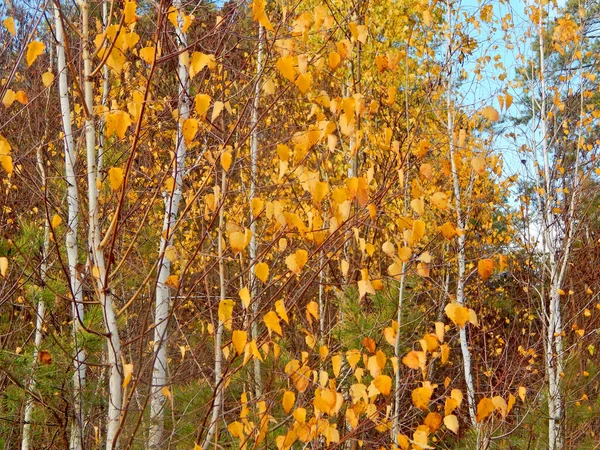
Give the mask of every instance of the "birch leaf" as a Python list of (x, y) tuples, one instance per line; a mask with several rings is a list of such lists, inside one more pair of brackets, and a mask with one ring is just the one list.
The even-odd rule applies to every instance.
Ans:
[(295, 393), (291, 391), (286, 391), (283, 395), (282, 401), (282, 405), (286, 414), (290, 414), (289, 413), (293, 407), (296, 399)]
[(8, 266), (8, 258), (6, 257), (0, 257), (0, 275), (3, 277), (5, 277), (7, 272)]
[(241, 355), (244, 351), (247, 341), (247, 334), (245, 331), (241, 330), (234, 330), (232, 334), (232, 341), (238, 355)]
[(249, 291), (247, 287), (243, 287), (239, 292), (238, 294), (241, 300), (244, 307), (247, 308), (250, 304), (251, 300), (251, 296)]
[(131, 24), (137, 20), (136, 9), (137, 6), (135, 1), (126, 1), (124, 7), (123, 11), (124, 15), (124, 20), (127, 25)]
[(220, 115), (224, 107), (224, 103), (220, 101), (215, 101), (213, 105), (213, 110), (211, 116), (211, 122), (214, 122)]
[(223, 324), (226, 329), (231, 330), (232, 322), (232, 318), (233, 310), (235, 302), (229, 299), (219, 301), (218, 316), (219, 321)]
[(51, 227), (54, 229), (58, 227), (62, 222), (62, 218), (57, 214), (54, 214), (51, 221)]
[(126, 388), (130, 382), (132, 377), (134, 365), (132, 364), (123, 364), (123, 377), (122, 388)]
[(269, 265), (263, 262), (259, 262), (261, 263), (257, 263), (254, 267), (254, 272), (257, 278), (263, 282), (264, 283), (266, 283), (269, 275)]
[(229, 171), (230, 166), (231, 168), (232, 160), (232, 156), (231, 152), (227, 151), (223, 151), (225, 152), (222, 152), (220, 158), (220, 162), (222, 167), (225, 171)]
[(113, 191), (117, 191), (122, 185), (124, 180), (124, 176), (123, 169), (118, 167), (113, 167), (108, 170), (109, 183)]
[(275, 302), (275, 310), (281, 319), (285, 321), (288, 325), (289, 323), (289, 317), (288, 317), (284, 301), (280, 299)]
[(264, 316), (263, 320), (269, 332), (270, 335), (272, 330), (273, 331), (282, 336), (283, 336), (282, 330), (279, 322), (279, 318), (274, 311), (270, 311)]
[(194, 98), (194, 106), (195, 110), (199, 117), (204, 118), (210, 106), (211, 97), (206, 94), (197, 94)]
[(384, 395), (387, 396), (389, 395), (391, 391), (392, 381), (390, 377), (386, 375), (378, 375), (373, 381), (373, 383), (379, 392)]
[(495, 122), (499, 120), (500, 116), (498, 112), (495, 108), (491, 106), (484, 107), (481, 111), (482, 116), (487, 119)]
[(493, 403), (491, 399), (487, 398), (482, 398), (477, 406), (476, 421), (479, 423), (486, 419), (493, 412), (495, 408)]
[(478, 273), (483, 280), (486, 281), (490, 276), (493, 271), (494, 263), (492, 259), (483, 259), (478, 261)]
[(27, 48), (26, 58), (27, 66), (30, 67), (35, 61), (44, 51), (46, 47), (44, 43), (37, 41), (32, 41)]
[(457, 416), (451, 414), (444, 417), (443, 422), (444, 420), (444, 425), (455, 434), (458, 434), (459, 426), (459, 424)]
[(154, 46), (149, 46), (141, 49), (140, 49), (138, 54), (143, 61), (150, 65), (154, 62), (155, 58), (156, 50)]
[(197, 119), (192, 118), (188, 118), (183, 122), (182, 131), (184, 138), (186, 144), (189, 144), (193, 140), (197, 133), (199, 128), (199, 124)]
[(11, 17), (7, 17), (3, 22), (3, 24), (11, 35), (14, 37), (16, 36), (16, 31), (14, 19)]
[(2, 100), (2, 103), (5, 108), (9, 108), (14, 102), (16, 100), (16, 96), (15, 92), (11, 89), (7, 89), (9, 90), (6, 90), (5, 94)]
[(190, 61), (189, 73), (191, 80), (206, 67), (213, 71), (216, 67), (215, 56), (211, 54), (206, 54), (199, 52), (193, 52), (191, 56)]

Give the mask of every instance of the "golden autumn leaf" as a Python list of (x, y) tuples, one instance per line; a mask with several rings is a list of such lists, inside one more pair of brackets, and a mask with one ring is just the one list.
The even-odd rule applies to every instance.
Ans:
[(246, 308), (250, 305), (251, 299), (251, 297), (250, 292), (247, 287), (242, 287), (244, 288), (240, 289), (238, 294), (241, 300), (244, 307)]
[(494, 404), (490, 398), (484, 398), (479, 401), (477, 406), (476, 417), (476, 421), (479, 423), (486, 419), (488, 416), (494, 412), (495, 408)]
[(27, 66), (30, 67), (35, 61), (44, 51), (46, 47), (44, 43), (37, 41), (32, 41), (27, 48), (26, 58)]
[(214, 122), (220, 115), (225, 105), (222, 101), (215, 101), (213, 105), (213, 110), (211, 114), (211, 122)]
[(266, 0), (252, 0), (252, 15), (254, 20), (259, 23), (269, 31), (275, 31), (265, 12)]
[(15, 93), (15, 100), (24, 105), (26, 105), (29, 101), (27, 94), (23, 91), (21, 90)]
[(232, 322), (232, 318), (233, 310), (235, 303), (232, 299), (226, 299), (219, 302), (218, 313), (218, 317), (219, 321), (223, 324), (226, 329), (231, 330)]
[(483, 108), (480, 112), (483, 117), (491, 121), (495, 122), (499, 120), (500, 116), (498, 112), (495, 108), (491, 106), (488, 106)]
[(7, 272), (9, 263), (8, 262), (8, 258), (3, 256), (4, 257), (0, 257), (0, 275), (3, 277), (5, 277)]
[(262, 281), (264, 283), (266, 283), (269, 276), (269, 267), (267, 263), (262, 262), (258, 263), (254, 266), (254, 273), (258, 279)]
[(16, 93), (11, 89), (7, 89), (4, 96), (2, 100), (2, 103), (5, 108), (9, 108), (14, 102), (16, 99)]
[(330, 52), (328, 58), (328, 63), (331, 70), (335, 70), (339, 66), (341, 61), (341, 57), (339, 53), (335, 52)]
[(108, 175), (109, 183), (113, 191), (118, 190), (122, 185), (124, 181), (124, 173), (122, 168), (117, 167), (113, 167), (108, 170)]
[(442, 423), (442, 419), (441, 415), (435, 412), (430, 412), (426, 417), (424, 421), (424, 425), (428, 427), (430, 433), (433, 433), (440, 427)]
[(454, 433), (458, 435), (459, 425), (459, 424), (457, 416), (450, 414), (451, 415), (446, 415), (443, 420), (445, 426)]
[(446, 316), (456, 325), (462, 328), (469, 320), (469, 309), (464, 306), (454, 302), (447, 304), (445, 310)]
[(125, 24), (129, 25), (137, 20), (136, 10), (137, 6), (135, 1), (134, 1), (129, 0), (125, 2), (123, 10)]
[(14, 37), (16, 36), (16, 31), (14, 19), (11, 17), (6, 17), (8, 18), (4, 19), (3, 24), (11, 35)]
[(154, 62), (156, 54), (156, 48), (153, 46), (149, 46), (140, 49), (138, 54), (143, 61), (150, 65)]
[(105, 129), (106, 137), (109, 138), (116, 133), (118, 138), (123, 139), (128, 128), (132, 124), (130, 115), (126, 111), (115, 110), (105, 115)]
[(169, 287), (171, 287), (173, 289), (177, 289), (179, 285), (179, 276), (177, 275), (171, 275), (165, 280), (164, 284)]
[(58, 227), (62, 222), (62, 218), (57, 214), (54, 214), (51, 220), (51, 227), (54, 229)]
[(485, 157), (481, 156), (478, 156), (471, 159), (471, 168), (472, 166), (474, 172), (480, 175), (484, 174), (485, 172), (486, 161)]
[(430, 198), (430, 203), (435, 207), (442, 210), (446, 209), (448, 205), (448, 195), (442, 192), (435, 192)]
[(276, 66), (281, 75), (289, 81), (294, 82), (295, 78), (295, 73), (294, 66), (295, 58), (292, 56), (283, 56), (277, 61)]
[(428, 409), (429, 402), (434, 391), (428, 386), (422, 386), (424, 387), (415, 388), (412, 392), (411, 396), (413, 404), (418, 408), (424, 410)]
[(241, 355), (244, 351), (247, 341), (247, 333), (243, 330), (234, 330), (232, 333), (232, 341), (238, 355)]
[(411, 351), (405, 355), (402, 359), (402, 363), (408, 367), (414, 370), (423, 369), (426, 363), (426, 356), (424, 352), (415, 351)]
[(270, 335), (272, 331), (282, 336), (284, 336), (280, 325), (279, 318), (275, 311), (270, 311), (262, 318), (269, 332)]
[(523, 386), (520, 386), (518, 389), (518, 397), (522, 400), (520, 401), (525, 402), (527, 388)]
[(483, 280), (485, 281), (489, 278), (493, 271), (494, 265), (494, 263), (492, 259), (482, 259), (478, 261), (478, 273)]
[(206, 67), (210, 70), (214, 70), (216, 68), (216, 64), (215, 55), (211, 54), (206, 54), (199, 52), (193, 52), (190, 58), (189, 73), (190, 78), (192, 79)]
[(384, 395), (387, 396), (390, 394), (392, 385), (392, 380), (389, 376), (385, 375), (378, 375), (373, 381), (373, 383), (379, 392)]
[(308, 255), (307, 251), (303, 249), (298, 249), (295, 253), (291, 254), (286, 257), (285, 262), (289, 270), (295, 274), (299, 274), (304, 266), (308, 260)]
[(188, 118), (183, 122), (182, 131), (184, 138), (186, 144), (189, 144), (193, 140), (197, 133), (199, 129), (199, 123), (197, 119), (192, 118)]
[(290, 414), (289, 413), (292, 409), (295, 403), (296, 399), (295, 393), (291, 391), (285, 391), (283, 395), (282, 401), (282, 405), (286, 414)]
[(194, 98), (194, 108), (196, 112), (200, 118), (204, 118), (210, 107), (211, 97), (206, 94), (197, 94)]
[(449, 415), (458, 407), (458, 403), (456, 399), (450, 397), (445, 399), (444, 412), (445, 416)]
[(288, 324), (289, 324), (289, 317), (288, 317), (284, 301), (280, 299), (275, 302), (275, 310), (278, 316)]
[(130, 382), (132, 377), (134, 365), (132, 364), (123, 364), (123, 377), (122, 388), (126, 388)]
[(225, 171), (229, 171), (230, 166), (231, 168), (232, 160), (232, 156), (231, 152), (227, 151), (225, 151), (221, 153), (220, 159), (220, 163), (222, 167)]
[(492, 403), (497, 411), (499, 412), (502, 417), (503, 418), (507, 418), (506, 417), (508, 413), (508, 405), (505, 399), (500, 396), (494, 396), (492, 399)]

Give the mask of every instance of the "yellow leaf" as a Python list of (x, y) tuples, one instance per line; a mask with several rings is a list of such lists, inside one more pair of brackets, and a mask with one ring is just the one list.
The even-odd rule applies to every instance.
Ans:
[(298, 75), (298, 77), (295, 82), (295, 84), (298, 88), (302, 94), (306, 94), (310, 88), (312, 81), (312, 77), (310, 73), (305, 73), (307, 74), (302, 74)]
[(446, 209), (448, 204), (448, 197), (445, 193), (439, 192), (435, 192), (430, 198), (430, 203), (435, 207), (442, 210)]
[(286, 310), (284, 301), (280, 299), (275, 302), (275, 310), (281, 319), (285, 321), (288, 325), (289, 323), (289, 319)]
[(456, 400), (458, 406), (460, 406), (462, 404), (463, 396), (462, 391), (459, 389), (452, 389), (451, 394), (451, 398), (455, 400)]
[(289, 413), (293, 407), (296, 399), (295, 393), (291, 391), (285, 391), (283, 395), (282, 401), (282, 405), (286, 414), (290, 414)]
[(214, 55), (205, 54), (200, 52), (193, 52), (191, 56), (190, 61), (189, 73), (191, 80), (207, 66), (210, 70), (214, 70), (216, 66), (215, 57)]
[(57, 214), (54, 214), (51, 221), (51, 227), (54, 229), (58, 227), (62, 222), (62, 218)]
[(446, 416), (451, 414), (458, 406), (458, 403), (455, 399), (451, 398), (446, 398), (445, 401), (444, 409), (444, 413)]
[(170, 275), (165, 281), (165, 285), (170, 287), (173, 289), (177, 289), (179, 284), (179, 279), (178, 275)]
[(308, 255), (306, 250), (300, 249), (294, 253), (289, 255), (285, 260), (287, 266), (289, 270), (295, 274), (299, 274), (306, 263), (308, 259)]
[(171, 399), (172, 395), (170, 389), (166, 386), (164, 386), (161, 390), (161, 392), (165, 398)]
[(459, 424), (457, 416), (453, 415), (447, 415), (444, 419), (444, 425), (455, 434), (458, 434), (459, 426)]
[(492, 106), (488, 106), (484, 108), (481, 111), (482, 116), (487, 119), (495, 122), (499, 120), (500, 118), (498, 111), (493, 107)]
[(270, 335), (272, 330), (281, 336), (282, 336), (282, 330), (279, 322), (279, 318), (275, 311), (270, 311), (264, 316), (263, 320), (269, 332)]
[(500, 396), (494, 396), (492, 399), (492, 403), (497, 411), (499, 412), (502, 417), (503, 418), (507, 418), (506, 417), (508, 413), (508, 406), (506, 401)]
[(231, 330), (232, 322), (232, 318), (233, 310), (235, 302), (229, 299), (219, 301), (218, 313), (218, 317), (219, 321), (223, 324), (226, 329)]
[(206, 94), (197, 94), (194, 99), (194, 106), (195, 110), (199, 117), (204, 118), (210, 106), (211, 97)]
[(213, 105), (213, 110), (211, 116), (211, 122), (214, 122), (220, 115), (224, 107), (224, 103), (220, 101), (215, 101)]
[(29, 102), (27, 94), (24, 91), (20, 90), (15, 95), (15, 99), (20, 103), (24, 105), (25, 105)]
[(526, 394), (527, 390), (526, 387), (520, 386), (518, 389), (518, 395), (522, 402), (525, 402)]
[(37, 41), (32, 41), (27, 48), (26, 58), (27, 66), (30, 67), (35, 61), (44, 51), (46, 47), (44, 43)]
[(193, 140), (197, 133), (199, 128), (199, 124), (197, 119), (192, 118), (188, 118), (183, 122), (182, 131), (184, 138), (186, 144), (189, 144)]
[(105, 129), (106, 137), (109, 138), (115, 133), (116, 133), (119, 139), (123, 139), (128, 128), (131, 124), (131, 118), (129, 114), (124, 111), (116, 110), (112, 112), (105, 115), (105, 123), (106, 127)]
[(154, 46), (149, 46), (143, 48), (139, 50), (139, 55), (141, 59), (145, 62), (150, 65), (154, 62), (156, 53), (156, 50)]
[(430, 9), (424, 9), (422, 12), (423, 21), (426, 27), (429, 27), (431, 24), (431, 12), (428, 10)]
[(412, 251), (410, 247), (403, 247), (398, 250), (398, 256), (401, 261), (405, 263), (409, 261), (412, 255)]
[(108, 170), (109, 184), (114, 191), (118, 190), (122, 185), (124, 180), (124, 176), (123, 169), (118, 167), (113, 167)]
[(348, 350), (346, 353), (346, 358), (348, 363), (353, 370), (356, 366), (358, 362), (361, 358), (361, 354), (360, 351), (356, 350)]
[(486, 161), (485, 157), (481, 156), (478, 156), (471, 159), (471, 165), (474, 171), (475, 172), (480, 175), (484, 174), (485, 172)]
[(338, 354), (339, 355), (336, 355), (332, 356), (331, 360), (333, 372), (335, 377), (337, 378), (339, 376), (341, 369), (342, 360), (342, 356)]
[(359, 294), (359, 299), (360, 299), (364, 298), (367, 294), (375, 295), (376, 293), (374, 288), (370, 280), (366, 279), (362, 279), (364, 280), (359, 280), (357, 283)]
[(227, 151), (225, 151), (221, 153), (220, 160), (221, 165), (225, 171), (228, 171), (231, 166), (232, 162), (232, 156), (231, 152)]
[(3, 22), (4, 25), (10, 34), (14, 37), (16, 36), (16, 30), (14, 20), (12, 17), (7, 17)]
[(428, 427), (430, 433), (434, 433), (440, 426), (442, 422), (442, 418), (439, 413), (434, 412), (430, 412), (426, 417), (424, 421), (424, 425)]
[(133, 364), (123, 364), (123, 378), (122, 387), (125, 388), (127, 387), (131, 380), (133, 372), (133, 368), (134, 368)]
[(457, 230), (453, 223), (449, 222), (445, 222), (440, 228), (440, 230), (446, 239), (453, 239), (457, 234)]
[(411, 351), (405, 355), (402, 360), (403, 364), (414, 370), (424, 367), (426, 362), (426, 356), (424, 352)]
[(5, 94), (2, 100), (2, 103), (5, 108), (9, 108), (14, 102), (16, 100), (16, 96), (15, 92), (11, 89), (8, 89), (5, 93)]
[(410, 204), (411, 208), (415, 213), (419, 215), (423, 215), (424, 211), (424, 202), (422, 198), (417, 198), (419, 199), (413, 199)]
[(329, 66), (331, 70), (335, 70), (339, 65), (341, 61), (341, 57), (339, 53), (335, 52), (331, 52), (330, 54), (329, 52), (328, 60)]
[(486, 419), (490, 414), (494, 412), (495, 407), (491, 399), (487, 398), (482, 398), (477, 406), (476, 421), (479, 423)]
[(259, 262), (261, 263), (257, 263), (254, 267), (254, 272), (257, 278), (263, 282), (264, 283), (266, 283), (269, 275), (269, 265), (263, 262)]
[(282, 76), (292, 82), (294, 82), (295, 78), (294, 64), (295, 60), (293, 56), (283, 56), (277, 61), (276, 66)]
[(266, 0), (253, 0), (252, 5), (252, 11), (253, 19), (259, 23), (269, 31), (275, 31), (267, 16), (265, 12)]
[(509, 414), (513, 407), (516, 402), (516, 398), (513, 394), (509, 394), (509, 399), (507, 405), (507, 414), (508, 412)]
[(392, 384), (392, 381), (390, 377), (386, 375), (378, 375), (373, 381), (373, 383), (379, 392), (387, 397), (390, 393)]
[(493, 271), (494, 263), (492, 259), (483, 259), (478, 261), (478, 273), (484, 281), (488, 279)]
[(251, 300), (251, 296), (249, 291), (247, 287), (242, 287), (244, 288), (240, 289), (238, 294), (241, 300), (244, 307), (247, 308), (250, 304)]
[(177, 261), (179, 259), (179, 255), (176, 249), (173, 245), (169, 245), (165, 250), (164, 255), (167, 260), (173, 263)]
[(244, 351), (245, 346), (247, 342), (247, 334), (245, 331), (241, 330), (234, 330), (232, 334), (232, 341), (238, 355), (241, 355)]
[(432, 395), (433, 391), (430, 387), (425, 386), (418, 388), (413, 390), (411, 395), (413, 403), (417, 408), (424, 410), (428, 409), (428, 405)]
[(136, 11), (136, 5), (135, 1), (126, 1), (124, 7), (123, 11), (124, 15), (124, 20), (127, 25), (131, 24), (137, 20)]
[(0, 275), (3, 277), (5, 277), (7, 272), (8, 266), (8, 258), (6, 257), (0, 257)]
[(457, 303), (453, 302), (446, 305), (445, 310), (446, 316), (456, 325), (463, 328), (469, 319), (469, 309)]

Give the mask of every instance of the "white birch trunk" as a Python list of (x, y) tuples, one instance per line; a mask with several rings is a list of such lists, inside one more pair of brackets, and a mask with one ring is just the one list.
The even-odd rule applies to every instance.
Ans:
[(94, 99), (93, 82), (90, 76), (92, 69), (89, 45), (89, 3), (85, 0), (80, 3), (82, 18), (82, 34), (84, 81), (84, 100), (88, 114), (85, 121), (85, 132), (88, 186), (88, 221), (89, 225), (88, 242), (89, 259), (93, 265), (92, 272), (95, 275), (100, 304), (102, 308), (107, 336), (107, 357), (110, 369), (107, 423), (106, 428), (106, 450), (118, 448), (117, 438), (120, 426), (120, 418), (122, 398), (122, 375), (119, 334), (112, 297), (108, 283), (108, 276), (103, 252), (100, 247), (101, 239), (101, 233), (99, 219), (99, 212), (97, 180), (98, 180), (95, 124), (93, 114), (93, 103)]
[[(165, 212), (159, 248), (159, 262), (158, 277), (155, 293), (154, 344), (154, 355), (150, 407), (150, 422), (148, 442), (148, 448), (153, 449), (163, 448), (165, 394), (161, 391), (167, 384), (167, 360), (166, 343), (168, 335), (168, 322), (170, 298), (169, 288), (165, 283), (170, 274), (171, 263), (165, 256), (166, 249), (173, 244), (173, 233), (177, 218), (182, 192), (183, 179), (185, 172), (185, 161), (187, 150), (182, 130), (183, 121), (189, 118), (189, 79), (187, 67), (180, 60), (178, 68), (179, 84), (179, 120), (176, 138), (176, 154), (172, 172), (174, 183), (173, 193), (166, 193), (164, 198)], [(183, 19), (180, 14), (176, 31), (180, 49), (187, 47), (187, 40), (181, 28)], [(176, 8), (180, 8), (181, 4), (177, 0), (174, 4)]]
[[(449, 67), (447, 78), (447, 91), (446, 95), (447, 105), (447, 132), (449, 143), (449, 149), (457, 222), (457, 227), (464, 232), (466, 223), (464, 219), (459, 176), (455, 161), (454, 124), (454, 118), (452, 97), (453, 89), (453, 78), (451, 57), (452, 53), (452, 17), (451, 4), (447, 0), (447, 24), (448, 28), (447, 43), (447, 63)], [(463, 362), (463, 366), (467, 395), (467, 400), (470, 420), (477, 433), (477, 448), (481, 448), (481, 428), (476, 420), (476, 413), (475, 392), (472, 371), (471, 352), (468, 346), (466, 327), (462, 327), (459, 332), (459, 338)], [(466, 303), (464, 290), (465, 286), (465, 236), (463, 232), (458, 238), (456, 292), (456, 300), (461, 306)]]
[(83, 416), (82, 393), (86, 375), (85, 360), (86, 356), (84, 350), (80, 348), (78, 336), (84, 313), (81, 281), (76, 268), (78, 261), (77, 241), (79, 212), (79, 201), (77, 183), (75, 172), (76, 156), (74, 141), (72, 132), (71, 113), (68, 90), (67, 66), (64, 42), (65, 37), (59, 8), (55, 5), (54, 10), (57, 62), (58, 82), (62, 125), (64, 136), (65, 170), (65, 177), (67, 185), (67, 195), (68, 217), (66, 236), (66, 249), (69, 269), (70, 285), (72, 292), (72, 322), (75, 353), (73, 381), (73, 419), (71, 427), (70, 450), (81, 450), (83, 434)]
[[(254, 89), (254, 95), (252, 108), (250, 125), (252, 130), (250, 138), (251, 168), (250, 191), (249, 202), (251, 204), (256, 195), (258, 156), (258, 111), (260, 100), (260, 82), (264, 66), (263, 42), (264, 30), (263, 26), (259, 24), (258, 35), (257, 66), (257, 77)], [(251, 207), (250, 210), (250, 216), (251, 222), (250, 229), (252, 234), (249, 246), (249, 252), (250, 262), (249, 275), (252, 297), (251, 338), (256, 341), (258, 337), (258, 319), (257, 315), (259, 307), (258, 300), (258, 286), (256, 277), (254, 273), (254, 267), (257, 262), (257, 252), (258, 248), (256, 234), (256, 219), (253, 214)], [(254, 382), (254, 393), (256, 400), (262, 396), (262, 385), (261, 364), (259, 360), (254, 358), (253, 362)]]
[[(214, 401), (212, 407), (211, 418), (207, 435), (201, 448), (208, 449), (216, 432), (220, 413), (222, 407), (224, 386), (223, 386), (222, 363), (223, 356), (222, 349), (223, 321), (218, 320), (218, 325), (215, 334), (215, 341), (214, 345), (215, 359), (214, 367), (215, 385)], [(219, 204), (218, 247), (219, 268), (220, 290), (220, 301), (224, 301), (226, 297), (225, 280), (225, 269), (223, 257), (223, 244), (224, 210), (223, 205), (225, 197), (226, 181), (226, 171), (223, 170), (221, 188), (220, 192), (221, 198)]]
[[(34, 349), (32, 357), (31, 378), (28, 384), (28, 390), (31, 391), (36, 387), (35, 374), (38, 356), (43, 334), (43, 326), (45, 314), (45, 303), (41, 294), (37, 304), (35, 333), (34, 342)], [(31, 446), (31, 429), (34, 407), (34, 402), (32, 396), (28, 394), (25, 406), (21, 446), (21, 450), (29, 450)], [(44, 226), (44, 240), (42, 250), (42, 259), (40, 269), (40, 277), (43, 287), (46, 277), (48, 248), (50, 239), (49, 228), (49, 224), (46, 219)], [(45, 189), (46, 185), (46, 179), (41, 149), (37, 151), (37, 163), (40, 173), (42, 185)]]

